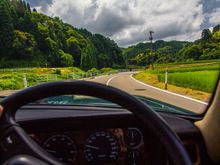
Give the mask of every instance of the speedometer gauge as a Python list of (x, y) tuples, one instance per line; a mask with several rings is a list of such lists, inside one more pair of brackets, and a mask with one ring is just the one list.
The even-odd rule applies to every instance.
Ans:
[(46, 150), (48, 152), (54, 156), (61, 161), (65, 162), (69, 164), (72, 164), (75, 159), (77, 151), (76, 146), (74, 142), (69, 136), (65, 135), (54, 135), (45, 140), (43, 146)]
[(118, 143), (116, 139), (110, 132), (106, 132), (100, 131), (101, 132), (97, 132), (89, 136), (89, 137), (86, 141), (84, 148), (84, 150), (85, 158), (86, 158), (88, 162), (95, 163), (108, 163), (117, 160), (119, 153), (119, 147)]

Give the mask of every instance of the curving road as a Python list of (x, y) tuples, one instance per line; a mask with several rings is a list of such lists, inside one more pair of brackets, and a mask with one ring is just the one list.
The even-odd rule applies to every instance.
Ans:
[(207, 105), (207, 103), (197, 100), (181, 95), (160, 89), (149, 85), (139, 81), (133, 78), (132, 75), (135, 73), (131, 72), (125, 72), (127, 73), (122, 73), (111, 75), (102, 76), (96, 77), (93, 79), (88, 80), (104, 84), (118, 88), (127, 92), (133, 95), (139, 95), (148, 97), (156, 99), (165, 102), (169, 103), (176, 106), (184, 108), (197, 113), (202, 113)]

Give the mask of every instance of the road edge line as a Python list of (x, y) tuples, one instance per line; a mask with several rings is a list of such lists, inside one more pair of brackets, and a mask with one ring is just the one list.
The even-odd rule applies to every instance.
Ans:
[(135, 74), (131, 74), (130, 77), (130, 78), (139, 83), (143, 85), (157, 90), (170, 94), (180, 97), (190, 100), (200, 103), (205, 105), (209, 105), (207, 104), (209, 103), (201, 101), (193, 98), (189, 97), (179, 94), (169, 91), (164, 90), (157, 87), (152, 86), (145, 83), (134, 78), (133, 75)]
[(115, 78), (119, 76), (117, 75), (114, 76), (109, 79), (108, 80), (106, 83), (107, 86), (109, 86), (110, 82)]

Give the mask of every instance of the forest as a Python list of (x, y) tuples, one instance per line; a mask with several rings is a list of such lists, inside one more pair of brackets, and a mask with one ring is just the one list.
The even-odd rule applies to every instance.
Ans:
[(93, 34), (86, 29), (79, 29), (62, 21), (59, 17), (50, 17), (39, 12), (24, 1), (20, 0), (0, 0), (0, 68), (33, 67), (77, 67), (86, 71), (93, 68), (99, 69), (108, 67), (115, 68), (124, 68), (128, 65), (132, 66), (144, 66), (155, 63), (166, 63), (175, 62), (214, 59), (220, 59), (220, 25), (215, 26), (212, 31), (205, 29), (202, 31), (201, 38), (193, 42), (181, 41), (165, 41), (161, 40), (155, 41), (152, 45), (148, 42), (135, 45), (125, 48), (121, 48), (112, 40), (100, 34)]
[(85, 29), (78, 29), (69, 24), (65, 23), (57, 17), (52, 18), (43, 14), (38, 13), (36, 9), (31, 9), (30, 5), (24, 1), (20, 0), (1, 0), (0, 5), (0, 68), (19, 67), (64, 67), (73, 66), (78, 67), (84, 70), (88, 70), (92, 68), (96, 68), (113, 67), (117, 68), (124, 67), (124, 61), (121, 50), (116, 43), (108, 38), (98, 34), (93, 34)]

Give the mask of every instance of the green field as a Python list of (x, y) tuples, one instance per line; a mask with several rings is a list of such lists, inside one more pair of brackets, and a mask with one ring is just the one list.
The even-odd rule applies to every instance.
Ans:
[[(168, 69), (169, 73), (173, 73), (188, 72), (202, 71), (211, 70), (215, 70), (215, 71), (220, 69), (220, 67), (219, 62), (218, 64), (206, 65), (193, 66), (189, 65), (175, 65), (172, 67), (168, 67)], [(153, 70), (147, 70), (148, 73), (155, 74), (163, 74), (165, 72), (165, 68), (167, 67), (163, 66), (165, 67)]]
[[(215, 60), (217, 61), (206, 61), (202, 63), (201, 61), (193, 63), (183, 63), (177, 64), (179, 63), (168, 64), (168, 84), (174, 85), (180, 87), (188, 88), (205, 92), (210, 93), (211, 93), (215, 86), (218, 76), (219, 76), (220, 66), (219, 60)], [(159, 64), (161, 65), (155, 65), (155, 69), (154, 70), (150, 69), (148, 69), (135, 75), (135, 79), (136, 78), (142, 81), (149, 81), (149, 83), (153, 83), (147, 78), (151, 75), (156, 75), (157, 79), (158, 82), (163, 83), (164, 83), (165, 79), (165, 70), (167, 65), (163, 64)]]
[[(168, 83), (174, 85), (182, 87), (186, 87), (189, 88), (206, 92), (211, 93), (213, 89), (217, 79), (219, 72), (219, 71), (214, 70), (208, 71), (197, 71), (191, 72), (173, 73), (169, 74), (168, 79)], [(163, 74), (159, 74), (158, 77), (159, 82), (164, 82), (165, 80), (165, 75)]]

